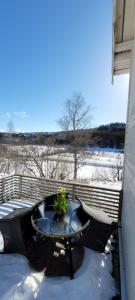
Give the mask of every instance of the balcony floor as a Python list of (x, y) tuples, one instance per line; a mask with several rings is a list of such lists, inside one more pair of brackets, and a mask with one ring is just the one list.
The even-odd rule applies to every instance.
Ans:
[(39, 300), (43, 299), (52, 300), (73, 300), (99, 300), (103, 299), (106, 300), (110, 300), (114, 296), (116, 291), (115, 286), (115, 281), (111, 275), (112, 267), (112, 258), (111, 254), (107, 255), (98, 253), (89, 249), (85, 248), (85, 254), (82, 266), (80, 268), (75, 274), (74, 280), (72, 280), (68, 277), (48, 278), (44, 276), (44, 272), (35, 272), (29, 265), (27, 260), (24, 256), (15, 254), (13, 255), (0, 254), (0, 274), (3, 274), (0, 277), (0, 294), (2, 300), (32, 300), (34, 299)]

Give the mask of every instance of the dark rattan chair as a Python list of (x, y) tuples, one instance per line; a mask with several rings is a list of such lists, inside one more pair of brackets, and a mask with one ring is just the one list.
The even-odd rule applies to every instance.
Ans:
[(99, 252), (104, 252), (108, 240), (111, 234), (116, 230), (118, 226), (116, 222), (113, 222), (113, 221), (104, 211), (95, 209), (90, 207), (90, 206), (83, 204), (83, 208), (85, 212), (89, 215), (90, 219), (90, 223), (88, 227), (84, 233), (82, 237), (81, 242), (83, 245), (84, 246), (92, 249)]
[(15, 253), (26, 254), (27, 250), (26, 248), (27, 242), (31, 237), (34, 233), (34, 230), (31, 224), (31, 208), (16, 208), (15, 210), (3, 218), (0, 219), (0, 230), (2, 234), (4, 242), (4, 253)]

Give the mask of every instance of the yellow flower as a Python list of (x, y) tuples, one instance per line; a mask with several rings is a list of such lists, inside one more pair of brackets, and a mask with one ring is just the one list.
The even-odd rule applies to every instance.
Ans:
[(53, 206), (55, 210), (60, 212), (61, 213), (62, 211), (62, 214), (66, 213), (69, 207), (68, 200), (68, 194), (65, 189), (65, 188), (62, 187), (58, 189), (58, 193), (57, 197), (54, 202)]
[(61, 187), (59, 190), (60, 193), (65, 193), (65, 188)]

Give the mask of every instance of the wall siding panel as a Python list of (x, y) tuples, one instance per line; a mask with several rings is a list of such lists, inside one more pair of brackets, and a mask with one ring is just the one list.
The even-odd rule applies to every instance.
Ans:
[(132, 56), (132, 61), (130, 78), (129, 95), (128, 107), (127, 124), (125, 144), (125, 161), (124, 174), (123, 195), (122, 221), (122, 233), (124, 252), (125, 263), (126, 275), (126, 283), (127, 287), (128, 299), (131, 300), (135, 299), (135, 42), (134, 44)]

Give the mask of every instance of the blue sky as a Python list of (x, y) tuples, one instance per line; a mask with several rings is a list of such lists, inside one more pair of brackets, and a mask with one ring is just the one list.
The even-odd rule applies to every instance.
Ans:
[(91, 123), (91, 127), (117, 121), (124, 122), (126, 119), (126, 115), (128, 91), (128, 76), (116, 76), (112, 87), (111, 80), (112, 42), (112, 0), (106, 0), (103, 1), (79, 0), (1, 0), (0, 3), (0, 115), (0, 130), (7, 130), (7, 124), (12, 118), (14, 125), (14, 129), (22, 131), (55, 131), (59, 129), (57, 125), (56, 120), (61, 116), (65, 99), (70, 98), (75, 91), (81, 91), (87, 102), (93, 107), (92, 111), (93, 119)]

